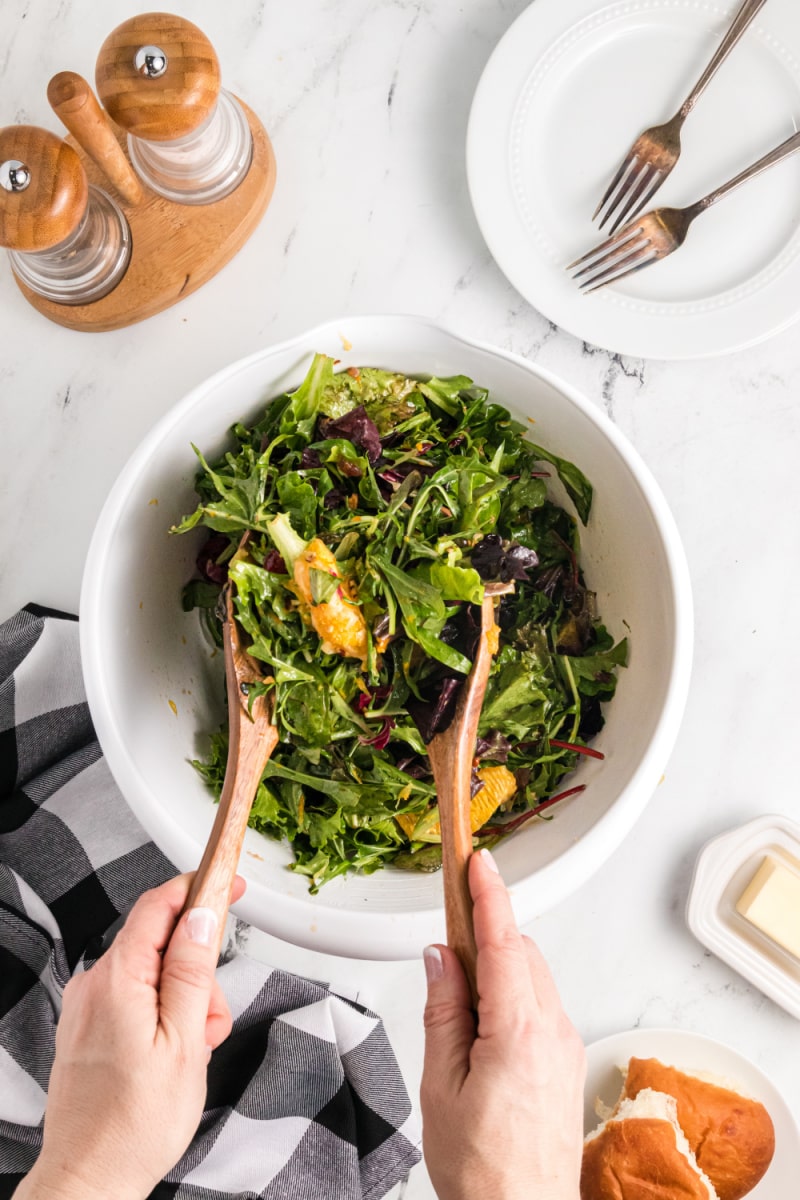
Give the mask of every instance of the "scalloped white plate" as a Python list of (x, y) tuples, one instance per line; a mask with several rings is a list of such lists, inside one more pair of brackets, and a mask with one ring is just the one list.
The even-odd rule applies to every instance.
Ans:
[[(790, 325), (800, 314), (800, 156), (796, 156), (740, 189), (697, 220), (684, 247), (663, 262), (593, 295), (582, 295), (563, 267), (603, 238), (590, 218), (612, 175), (640, 130), (673, 114), (686, 97), (739, 6), (704, 0), (624, 0), (599, 6), (597, 0), (538, 0), (516, 20), (493, 52), (476, 91), (467, 135), (467, 170), (472, 200), (481, 230), (499, 266), (522, 295), (551, 320), (586, 341), (631, 356), (680, 359), (723, 354), (760, 341)], [(795, 0), (770, 0), (727, 60), (684, 125), (682, 157), (653, 203), (679, 206), (695, 201), (790, 135), (800, 119), (800, 14)]]
[(609, 1036), (587, 1046), (588, 1067), (584, 1109), (584, 1133), (590, 1132), (600, 1122), (593, 1109), (596, 1097), (610, 1107), (616, 1102), (621, 1086), (620, 1067), (626, 1065), (630, 1057), (656, 1057), (662, 1062), (687, 1072), (715, 1076), (744, 1094), (763, 1103), (770, 1115), (775, 1129), (776, 1145), (773, 1161), (762, 1180), (748, 1195), (748, 1200), (795, 1200), (800, 1169), (800, 1131), (785, 1100), (772, 1082), (756, 1065), (730, 1046), (705, 1036), (678, 1029), (652, 1029), (640, 1028)]

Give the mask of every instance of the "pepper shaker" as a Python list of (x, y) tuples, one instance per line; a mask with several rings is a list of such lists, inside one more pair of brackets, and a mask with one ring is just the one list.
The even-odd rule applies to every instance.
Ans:
[(130, 258), (131, 238), (128, 223), (115, 201), (103, 190), (89, 183), (79, 156), (69, 144), (55, 134), (37, 126), (21, 125), (0, 128), (0, 244), (8, 249), (12, 268), (19, 282), (38, 295), (61, 305), (84, 305), (102, 298), (114, 289), (124, 275)]
[(97, 61), (96, 78), (97, 93), (110, 116), (128, 135), (128, 153), (136, 173), (152, 190), (175, 202), (195, 205), (210, 204), (233, 192), (246, 176), (254, 150), (248, 118), (236, 98), (221, 88), (219, 62), (210, 41), (190, 20), (164, 13), (146, 13), (118, 25), (102, 45)]

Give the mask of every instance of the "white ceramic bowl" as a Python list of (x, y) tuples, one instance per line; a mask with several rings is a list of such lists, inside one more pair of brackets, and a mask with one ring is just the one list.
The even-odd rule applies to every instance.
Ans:
[[(111, 770), (131, 808), (163, 852), (183, 871), (197, 866), (216, 808), (189, 760), (203, 754), (203, 734), (224, 720), (222, 657), (212, 657), (195, 613), (182, 613), (181, 587), (193, 574), (195, 553), (204, 533), (170, 537), (167, 527), (195, 507), (193, 441), (211, 459), (225, 448), (231, 423), (256, 417), (267, 400), (300, 384), (314, 351), (330, 353), (347, 365), (375, 365), (415, 375), (468, 375), (523, 419), (534, 418), (537, 442), (580, 465), (595, 485), (595, 504), (582, 540), (582, 560), (589, 584), (597, 593), (600, 614), (616, 638), (628, 633), (632, 652), (597, 743), (606, 760), (587, 760), (571, 779), (588, 784), (586, 791), (556, 807), (552, 821), (535, 821), (495, 852), (521, 922), (527, 922), (573, 891), (608, 857), (632, 826), (658, 784), (677, 733), (688, 687), (692, 642), (692, 608), (687, 566), (674, 521), (654, 480), (632, 447), (598, 409), (565, 383), (521, 357), (458, 337), (427, 320), (397, 315), (339, 319), (231, 365), (198, 387), (169, 411), (140, 445), (117, 479), (100, 516), (87, 557), (81, 600), (81, 644), (89, 707)], [(248, 830), (241, 866), (249, 887), (235, 910), (244, 919), (280, 938), (314, 949), (356, 958), (411, 958), (432, 940), (444, 940), (441, 877), (389, 870), (336, 880), (311, 897), (304, 878), (286, 869), (290, 849)], [(556, 481), (554, 495), (568, 505)]]

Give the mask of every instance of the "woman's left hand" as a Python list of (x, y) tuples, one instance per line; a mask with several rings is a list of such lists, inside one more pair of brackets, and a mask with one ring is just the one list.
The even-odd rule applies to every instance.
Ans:
[[(193, 909), (178, 920), (192, 877), (186, 874), (142, 895), (109, 950), (90, 970), (71, 979), (65, 990), (48, 1093), (43, 1147), (39, 1160), (15, 1194), (15, 1200), (98, 1200), (113, 1195), (116, 1200), (143, 1200), (181, 1157), (200, 1123), (206, 1095), (207, 1064), (211, 1053), (231, 1032), (231, 1015), (215, 977), (216, 916), (210, 909)], [(244, 892), (244, 881), (237, 877), (233, 900)]]

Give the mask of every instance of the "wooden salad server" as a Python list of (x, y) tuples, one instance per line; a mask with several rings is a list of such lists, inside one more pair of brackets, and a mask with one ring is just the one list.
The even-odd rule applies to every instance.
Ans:
[(461, 690), (453, 719), (447, 729), (435, 735), (427, 746), (437, 794), (442, 842), (443, 876), (447, 941), (463, 964), (477, 1008), (476, 965), (477, 955), (472, 916), (472, 903), (468, 882), (468, 862), (473, 850), (470, 817), (472, 768), (479, 722), (492, 659), (498, 648), (499, 632), (495, 623), (495, 598), (514, 590), (514, 583), (486, 583), (481, 608), (481, 632), (471, 671)]
[(226, 917), (251, 807), (266, 764), (278, 741), (278, 731), (272, 720), (272, 696), (257, 695), (249, 704), (248, 696), (251, 686), (264, 678), (257, 664), (243, 647), (240, 630), (234, 615), (232, 585), (228, 583), (222, 597), (224, 604), (223, 636), (229, 717), (229, 748), (226, 772), (216, 818), (204, 853), (192, 883), (183, 911), (196, 907), (210, 907), (218, 917), (217, 953), (221, 947)]

